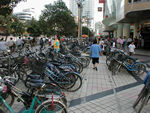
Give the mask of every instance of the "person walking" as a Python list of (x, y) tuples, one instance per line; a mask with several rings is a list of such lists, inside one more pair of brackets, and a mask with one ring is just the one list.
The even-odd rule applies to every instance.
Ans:
[(105, 49), (105, 43), (103, 38), (100, 42), (100, 48), (102, 49), (101, 53), (103, 56), (103, 53)]
[(12, 37), (10, 39), (6, 44), (9, 48), (11, 53), (14, 52), (15, 46), (15, 44)]
[(98, 70), (97, 67), (99, 63), (99, 57), (101, 54), (101, 50), (100, 45), (97, 44), (97, 40), (94, 40), (94, 41), (90, 48), (90, 53), (92, 60), (93, 65), (93, 69), (95, 69), (97, 71)]
[(128, 47), (129, 55), (132, 56), (135, 52), (135, 48), (136, 48), (134, 44), (134, 42), (132, 42)]
[(5, 53), (7, 51), (7, 47), (6, 43), (3, 38), (1, 38), (0, 43), (0, 52)]
[(44, 43), (43, 38), (40, 38), (40, 49), (41, 51), (44, 45)]
[(20, 36), (19, 38), (16, 42), (17, 49), (22, 49), (22, 44), (23, 42)]
[(54, 50), (55, 52), (59, 52), (60, 50), (60, 42), (57, 37), (56, 35), (55, 37), (54, 46)]

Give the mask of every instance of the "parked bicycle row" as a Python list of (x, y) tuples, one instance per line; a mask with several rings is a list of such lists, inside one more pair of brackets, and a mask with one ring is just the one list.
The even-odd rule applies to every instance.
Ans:
[[(28, 49), (28, 51), (25, 51), (18, 54), (15, 57), (8, 52), (7, 56), (3, 57), (1, 57), (0, 74), (1, 77), (0, 82), (1, 82), (0, 89), (0, 113), (4, 113), (8, 112), (15, 113), (11, 107), (13, 105), (14, 101), (14, 97), (17, 97), (17, 101), (22, 102), (24, 105), (26, 109), (23, 113), (31, 112), (34, 113), (45, 113), (50, 112), (54, 113), (56, 112), (63, 113), (67, 113), (67, 102), (64, 91), (66, 91), (73, 92), (79, 90), (82, 85), (82, 76), (80, 75), (83, 70), (83, 68), (87, 67), (89, 65), (90, 61), (89, 55), (85, 54), (87, 55), (82, 56), (81, 52), (83, 51), (79, 50), (76, 52), (76, 56), (74, 55), (67, 49), (63, 51), (63, 55), (61, 52), (58, 53), (53, 50), (53, 48), (47, 48), (49, 49), (44, 48), (46, 49), (41, 51), (37, 50), (32, 50)], [(27, 91), (25, 92), (15, 86), (19, 81), (22, 81), (25, 85), (27, 89)]]
[(126, 69), (126, 70), (134, 75), (140, 76), (141, 75), (146, 71), (146, 66), (149, 65), (145, 63), (140, 61), (136, 58), (132, 57), (128, 55), (123, 51), (118, 49), (112, 48), (109, 54), (108, 55), (107, 57), (106, 55), (106, 63), (108, 67), (109, 70), (112, 71), (113, 76), (114, 75), (118, 73), (119, 72), (121, 72), (121, 69), (124, 69), (122, 68)]

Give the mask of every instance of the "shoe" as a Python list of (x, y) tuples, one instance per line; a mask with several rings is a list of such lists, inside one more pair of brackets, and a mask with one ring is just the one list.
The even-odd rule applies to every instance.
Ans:
[(98, 70), (96, 66), (95, 68), (96, 72)]
[(96, 67), (92, 68), (95, 69), (95, 68)]

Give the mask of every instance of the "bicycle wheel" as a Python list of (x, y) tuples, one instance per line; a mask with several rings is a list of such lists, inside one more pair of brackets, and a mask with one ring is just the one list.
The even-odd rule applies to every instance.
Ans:
[(78, 90), (78, 88), (79, 90), (82, 85), (82, 80), (81, 76), (75, 73), (70, 73), (68, 74), (66, 75), (70, 76), (70, 74), (73, 76), (74, 76), (75, 79), (72, 81), (70, 81), (74, 83), (71, 85), (69, 86), (71, 87), (67, 87), (67, 91), (72, 92), (74, 92)]
[(1, 108), (0, 109), (0, 113), (5, 113)]
[(109, 66), (111, 62), (112, 58), (111, 60), (111, 57), (107, 57), (109, 58), (106, 58), (106, 65)]
[(146, 68), (146, 66), (144, 64), (140, 63), (136, 63), (132, 68), (133, 71), (132, 72), (133, 75), (141, 75), (145, 72)]
[(76, 68), (77, 72), (81, 73), (83, 70), (83, 69), (82, 65), (76, 62), (72, 62), (71, 64)]
[(149, 99), (150, 94), (147, 92), (144, 96), (142, 100), (142, 101), (137, 113), (141, 113), (141, 112), (143, 108), (147, 103)]
[(79, 58), (78, 58), (81, 63), (83, 66), (83, 68), (86, 68), (88, 65), (88, 63), (86, 59), (87, 58), (81, 57)]
[(65, 105), (58, 101), (53, 101), (50, 100), (43, 102), (41, 106), (40, 104), (35, 111), (35, 113), (67, 113), (67, 109), (66, 109)]
[(145, 87), (146, 89), (145, 85), (139, 94), (138, 97), (134, 103), (133, 106), (133, 108), (135, 108), (143, 97), (144, 97), (145, 91), (146, 90)]
[[(9, 91), (8, 93), (4, 93), (1, 95), (6, 102), (11, 106), (13, 105), (14, 101), (15, 100), (14, 95), (12, 95)], [(0, 107), (1, 105), (3, 103), (0, 103)]]

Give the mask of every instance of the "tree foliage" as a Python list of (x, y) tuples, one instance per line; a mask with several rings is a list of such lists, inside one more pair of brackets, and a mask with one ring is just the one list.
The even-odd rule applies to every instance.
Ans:
[(23, 0), (0, 0), (0, 15), (6, 16), (11, 14), (11, 13), (13, 9), (16, 5), (17, 4), (21, 1), (25, 1)]
[(14, 16), (12, 21), (13, 21), (11, 25), (11, 30), (12, 28), (11, 33), (16, 36), (21, 36), (25, 31), (25, 27), (23, 23), (19, 21), (19, 19), (18, 18)]
[(57, 2), (54, 2), (54, 5), (50, 4), (49, 4), (45, 6), (45, 11), (44, 9), (40, 18), (40, 22), (44, 22), (43, 26), (45, 23), (47, 26), (48, 27), (43, 29), (45, 30), (41, 32), (44, 34), (47, 34), (52, 35), (56, 34), (61, 36), (63, 35), (67, 36), (74, 35), (75, 31), (76, 31), (77, 27), (75, 23), (74, 19), (71, 15), (71, 13), (65, 4), (62, 0), (58, 0)]
[(88, 27), (83, 26), (82, 29), (82, 34), (89, 35), (89, 37), (92, 36), (92, 33)]
[(41, 35), (41, 30), (39, 22), (33, 18), (32, 19), (28, 24), (27, 31), (30, 35), (31, 36), (36, 37)]

